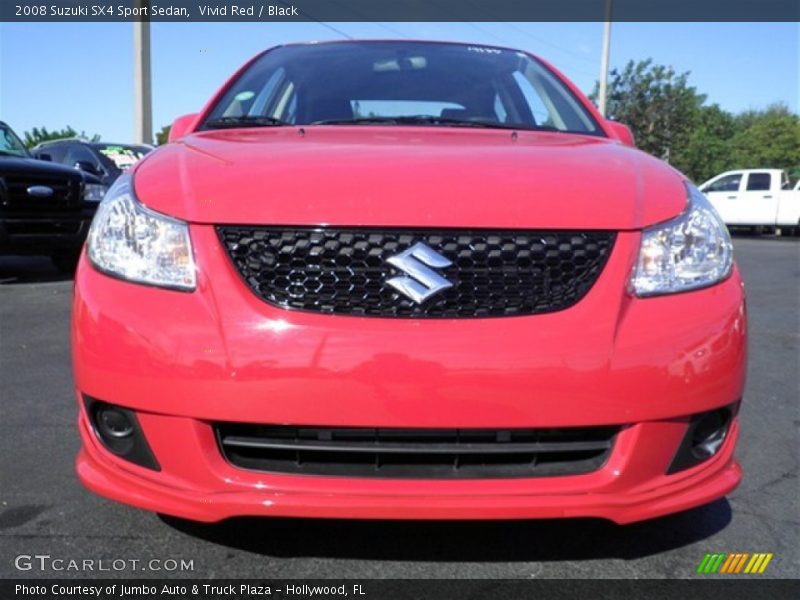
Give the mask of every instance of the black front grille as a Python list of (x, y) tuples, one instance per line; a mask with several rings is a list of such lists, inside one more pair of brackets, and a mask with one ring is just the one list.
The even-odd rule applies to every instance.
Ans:
[(529, 429), (397, 429), (300, 427), (226, 423), (218, 423), (214, 427), (222, 455), (235, 467), (265, 472), (360, 477), (457, 479), (462, 478), (511, 478), (574, 475), (592, 472), (600, 468), (608, 458), (619, 427), (608, 426), (598, 427)]
[[(263, 300), (281, 307), (332, 314), (385, 317), (446, 318), (513, 316), (537, 314), (562, 310), (577, 303), (590, 289), (600, 274), (612, 249), (615, 238), (614, 232), (537, 231), (519, 230), (440, 230), (317, 228), (218, 226), (219, 236), (235, 266), (251, 289)], [(419, 304), (389, 286), (386, 280), (406, 274), (386, 261), (411, 247), (421, 241), (453, 264), (433, 270), (453, 285)]]
[[(3, 177), (5, 185), (5, 192), (2, 196), (1, 206), (4, 211), (19, 213), (35, 213), (40, 214), (44, 211), (53, 211), (60, 212), (76, 210), (80, 208), (81, 192), (81, 181), (77, 178), (66, 178), (62, 176), (56, 176), (36, 174), (35, 176), (16, 175)], [(52, 190), (52, 196), (38, 197), (29, 193), (29, 188), (36, 186), (46, 186)]]

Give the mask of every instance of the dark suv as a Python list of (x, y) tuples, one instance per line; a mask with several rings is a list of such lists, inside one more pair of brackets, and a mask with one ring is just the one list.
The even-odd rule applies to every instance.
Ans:
[(91, 142), (79, 139), (65, 139), (45, 142), (32, 149), (32, 154), (36, 158), (63, 164), (72, 167), (99, 178), (105, 186), (110, 186), (122, 172), (153, 149), (152, 145), (142, 145), (118, 144), (100, 142)]
[(34, 159), (22, 142), (8, 125), (0, 121), (0, 254), (49, 255), (60, 270), (71, 271), (76, 263), (98, 204), (104, 194), (106, 188), (98, 177), (66, 166)]

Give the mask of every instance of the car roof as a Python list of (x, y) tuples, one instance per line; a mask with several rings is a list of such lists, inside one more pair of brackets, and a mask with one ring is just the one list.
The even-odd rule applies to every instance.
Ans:
[(87, 142), (87, 144), (91, 146), (96, 148), (103, 147), (116, 147), (116, 146), (124, 148), (146, 148), (153, 149), (152, 145), (141, 143), (125, 143), (107, 142), (101, 141), (99, 142)]
[(79, 138), (60, 138), (56, 139), (48, 140), (38, 143), (33, 149), (35, 149), (42, 147), (50, 146), (63, 143), (87, 143), (87, 141)]
[(88, 140), (77, 138), (59, 138), (61, 139), (48, 140), (38, 144), (32, 149), (36, 149), (63, 143), (79, 143), (94, 148), (119, 146), (125, 148), (139, 148), (154, 149), (153, 145), (132, 143), (98, 142), (93, 142)]
[(709, 181), (725, 176), (738, 174), (742, 174), (754, 172), (777, 174), (786, 172), (782, 169), (768, 168), (757, 168), (732, 169), (718, 174), (708, 180)]

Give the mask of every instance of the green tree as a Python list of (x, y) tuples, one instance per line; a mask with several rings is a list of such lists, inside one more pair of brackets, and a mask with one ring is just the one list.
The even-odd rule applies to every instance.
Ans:
[[(607, 103), (608, 116), (630, 126), (634, 133), (638, 148), (666, 160), (697, 182), (702, 182), (726, 170), (745, 168), (780, 168), (800, 173), (800, 119), (783, 104), (772, 105), (763, 110), (748, 110), (735, 116), (716, 105), (704, 105), (706, 97), (688, 83), (689, 73), (676, 74), (671, 67), (653, 64), (652, 60), (630, 61), (622, 70), (614, 69), (610, 73)], [(597, 98), (599, 85), (591, 96)]]
[(734, 162), (742, 168), (778, 168), (793, 171), (800, 167), (800, 119), (783, 104), (774, 104), (761, 111), (748, 111), (736, 117), (737, 131), (731, 140), (730, 147)]
[(168, 143), (169, 134), (171, 127), (170, 125), (164, 125), (155, 135), (157, 145), (162, 145)]
[[(607, 96), (607, 114), (610, 118), (626, 124), (632, 129), (639, 148), (655, 156), (671, 161), (675, 150), (685, 146), (692, 130), (692, 125), (697, 112), (705, 100), (705, 96), (697, 93), (696, 89), (688, 84), (689, 71), (678, 75), (672, 67), (654, 64), (651, 58), (637, 62), (629, 61), (622, 70), (614, 69), (610, 72)], [(596, 100), (599, 85), (592, 95)]]
[(30, 131), (23, 132), (23, 141), (28, 148), (32, 148), (37, 145), (43, 142), (59, 139), (79, 137), (95, 142), (100, 140), (100, 136), (96, 133), (88, 139), (84, 131), (78, 132), (69, 125), (63, 129), (50, 131), (45, 127), (35, 127)]
[(701, 183), (722, 172), (736, 167), (736, 162), (731, 153), (731, 141), (738, 130), (736, 120), (731, 114), (714, 104), (700, 107), (692, 119), (690, 132), (683, 147), (673, 149), (672, 164), (697, 183)]

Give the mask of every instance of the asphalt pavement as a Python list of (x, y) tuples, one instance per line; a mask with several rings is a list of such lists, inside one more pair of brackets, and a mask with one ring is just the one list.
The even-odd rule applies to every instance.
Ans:
[[(404, 522), (273, 519), (238, 519), (214, 525), (199, 525), (166, 518), (104, 500), (84, 490), (74, 476), (73, 459), (79, 446), (69, 351), (70, 280), (52, 269), (46, 259), (0, 256), (0, 578), (33, 577), (98, 577), (411, 578), (520, 578), (551, 577), (690, 578), (706, 552), (774, 552), (767, 576), (796, 578), (800, 573), (800, 523), (798, 475), (800, 378), (798, 342), (800, 328), (800, 239), (736, 238), (735, 252), (747, 286), (750, 327), (750, 364), (737, 455), (744, 469), (744, 483), (726, 499), (680, 514), (623, 527), (597, 520), (556, 520), (513, 522)], [(127, 563), (120, 571), (72, 570), (72, 562), (94, 561), (94, 566)], [(50, 567), (19, 571), (31, 563), (17, 556), (49, 555)], [(169, 560), (191, 562), (192, 570), (166, 572), (174, 566)]]

